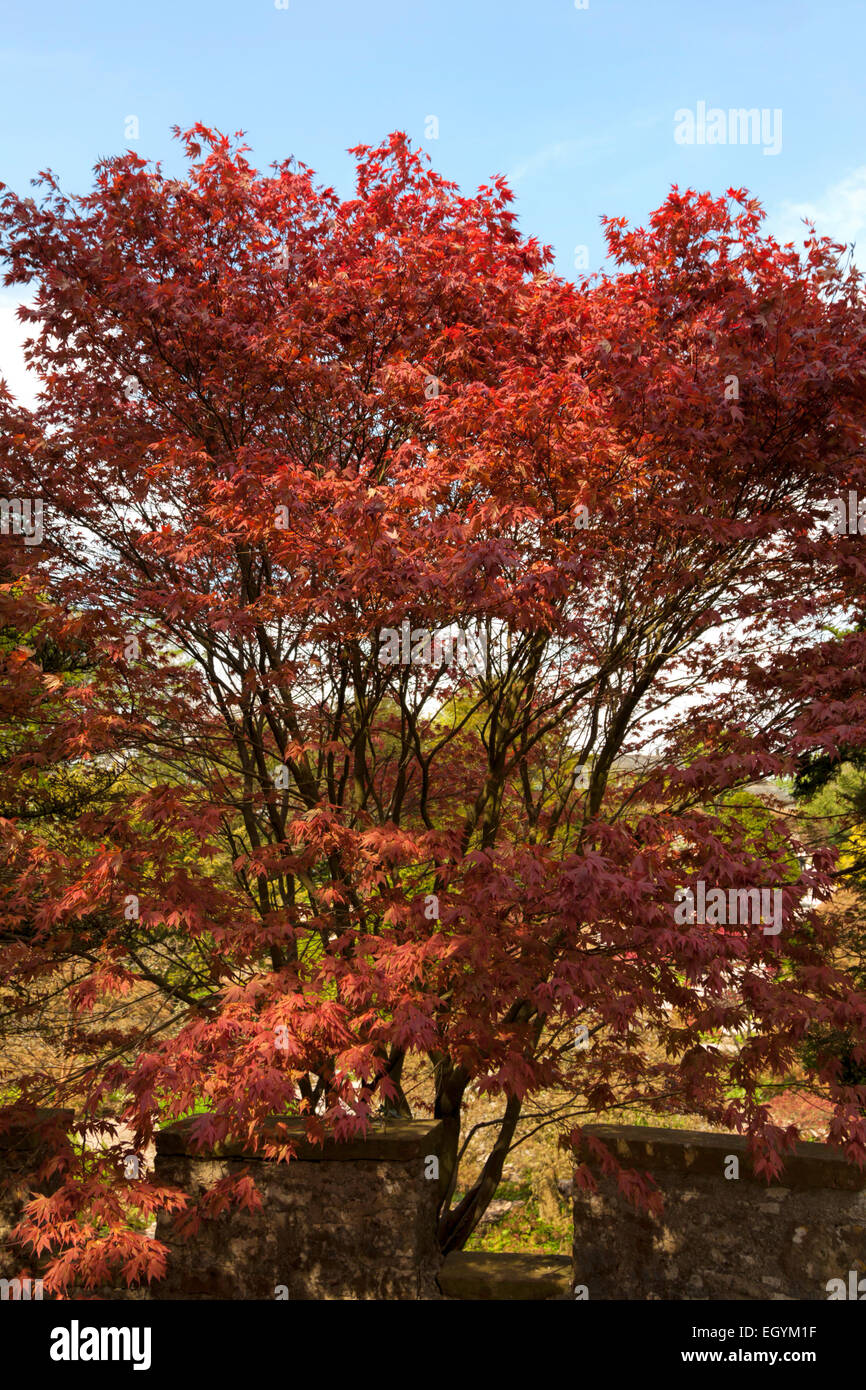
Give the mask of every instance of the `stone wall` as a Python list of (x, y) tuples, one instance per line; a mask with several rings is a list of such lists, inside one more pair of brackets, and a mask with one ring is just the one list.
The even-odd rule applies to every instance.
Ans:
[[(459, 1252), (443, 1265), (435, 1237), (439, 1183), (434, 1173), (443, 1131), (442, 1124), (394, 1119), (374, 1127), (365, 1139), (316, 1146), (306, 1143), (300, 1121), (284, 1121), (299, 1156), (284, 1164), (251, 1155), (235, 1144), (195, 1153), (188, 1120), (158, 1133), (155, 1178), (198, 1197), (220, 1179), (246, 1168), (254, 1177), (264, 1206), (260, 1214), (236, 1209), (204, 1222), (194, 1237), (178, 1240), (163, 1213), (155, 1234), (170, 1247), (168, 1278), (130, 1296), (163, 1299), (375, 1299), (394, 1300), (562, 1298), (569, 1279), (564, 1259), (528, 1262), (515, 1254), (488, 1258)], [(594, 1194), (575, 1188), (574, 1282), (590, 1300), (827, 1300), (831, 1295), (866, 1298), (866, 1170), (860, 1172), (828, 1144), (800, 1143), (788, 1159), (780, 1180), (769, 1184), (752, 1173), (746, 1139), (725, 1134), (599, 1125), (585, 1130), (606, 1141), (622, 1164), (651, 1174), (662, 1194), (666, 1208), (659, 1218), (636, 1212), (592, 1158), (587, 1159), (600, 1189)], [(34, 1190), (51, 1191), (51, 1183), (34, 1180), (41, 1146), (32, 1128), (0, 1135), (0, 1278), (12, 1279), (27, 1265), (35, 1277), (39, 1267), (8, 1242), (9, 1232)]]
[(37, 1173), (47, 1154), (48, 1147), (42, 1126), (51, 1126), (57, 1135), (64, 1135), (72, 1120), (72, 1112), (67, 1110), (39, 1110), (34, 1117), (35, 1123), (22, 1124), (0, 1131), (0, 1278), (14, 1279), (25, 1267), (37, 1277), (45, 1263), (45, 1257), (37, 1258), (29, 1249), (11, 1241), (10, 1234), (22, 1217), (25, 1204), (37, 1193), (49, 1194), (57, 1188), (57, 1177), (39, 1179)]
[(220, 1146), (198, 1156), (190, 1141), (190, 1120), (159, 1131), (154, 1176), (197, 1197), (221, 1178), (247, 1167), (255, 1180), (264, 1207), (260, 1214), (236, 1209), (203, 1223), (197, 1235), (179, 1241), (172, 1233), (170, 1216), (160, 1214), (156, 1236), (171, 1247), (167, 1278), (152, 1286), (152, 1297), (160, 1299), (275, 1299), (275, 1290), (288, 1299), (440, 1299), (437, 1280), (441, 1259), (435, 1238), (438, 1181), (430, 1175), (441, 1143), (442, 1123), (394, 1120), (373, 1127), (366, 1138), (339, 1143), (329, 1138), (322, 1147), (305, 1143), (303, 1123), (286, 1119), (285, 1126), (297, 1148), (297, 1156), (285, 1164), (248, 1155), (237, 1145)]
[[(575, 1282), (589, 1299), (654, 1300), (789, 1299), (819, 1301), (829, 1299), (828, 1280), (841, 1279), (848, 1285), (850, 1271), (866, 1272), (866, 1173), (847, 1162), (841, 1151), (821, 1143), (800, 1143), (786, 1161), (781, 1180), (769, 1184), (751, 1171), (746, 1138), (716, 1133), (599, 1125), (583, 1129), (603, 1140), (624, 1166), (650, 1173), (664, 1196), (665, 1210), (660, 1218), (638, 1213), (617, 1190), (615, 1178), (602, 1177), (595, 1159), (586, 1160), (598, 1183), (597, 1195), (575, 1188)], [(730, 1155), (738, 1160), (739, 1177), (725, 1176), (736, 1171)]]

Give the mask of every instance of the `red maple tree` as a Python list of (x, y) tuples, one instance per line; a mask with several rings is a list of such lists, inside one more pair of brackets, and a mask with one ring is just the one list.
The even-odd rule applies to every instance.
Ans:
[[(161, 1123), (198, 1107), (202, 1144), (231, 1135), (260, 1145), (266, 1116), (305, 1114), (312, 1134), (362, 1130), (381, 1109), (407, 1115), (406, 1061), (427, 1059), (434, 1114), (445, 1122), (440, 1231), (444, 1250), (463, 1245), (494, 1194), (522, 1115), (560, 1123), (580, 1143), (579, 1121), (630, 1104), (691, 1113), (751, 1135), (759, 1165), (772, 1174), (796, 1132), (772, 1125), (761, 1088), (789, 1070), (808, 1028), (830, 1022), (863, 1032), (866, 1001), (830, 963), (831, 929), (802, 899), (832, 891), (832, 854), (799, 868), (796, 824), (782, 806), (736, 798), (742, 787), (791, 773), (802, 750), (866, 736), (866, 712), (822, 626), (863, 611), (863, 570), (855, 542), (828, 525), (831, 499), (866, 484), (863, 456), (864, 313), (861, 280), (834, 244), (811, 235), (800, 252), (765, 235), (760, 207), (740, 189), (719, 198), (674, 189), (644, 231), (606, 221), (612, 271), (575, 287), (552, 274), (550, 251), (519, 235), (503, 179), (465, 198), (397, 134), (378, 148), (358, 147), (356, 194), (344, 201), (292, 160), (263, 176), (247, 163), (245, 146), (198, 126), (182, 135), (189, 175), (175, 180), (131, 153), (99, 164), (92, 193), (72, 199), (45, 173), (41, 203), (5, 192), (0, 207), (7, 284), (36, 284), (29, 357), (43, 388), (32, 411), (0, 396), (0, 473), (8, 496), (44, 502), (43, 544), (3, 537), (3, 882), (0, 970), (6, 1018), (29, 1017), (37, 994), (67, 968), (77, 1069), (61, 1081), (36, 1067), (7, 1079), (6, 1124), (49, 1102), (73, 1107), (78, 1141), (114, 1105), (140, 1152)], [(150, 1179), (125, 1183), (116, 1142), (103, 1151), (64, 1141), (51, 1151), (57, 1190), (33, 1202), (21, 1234), (54, 1255), (49, 1288), (159, 1275), (165, 1253), (141, 1228), (156, 1208), (185, 1203)], [(782, 930), (676, 921), (677, 890), (700, 880), (720, 888), (782, 891)], [(456, 1201), (464, 1105), (474, 1089), (500, 1103), (480, 1178)], [(833, 1139), (864, 1160), (862, 1098), (827, 1072)], [(161, 1011), (144, 1025), (120, 1007), (149, 986)], [(250, 1183), (209, 1200), (256, 1202)], [(851, 637), (843, 663), (863, 663), (863, 638)], [(557, 1117), (544, 1108), (549, 1093), (571, 1097)], [(734, 1051), (713, 1045), (721, 1031), (742, 1039)]]

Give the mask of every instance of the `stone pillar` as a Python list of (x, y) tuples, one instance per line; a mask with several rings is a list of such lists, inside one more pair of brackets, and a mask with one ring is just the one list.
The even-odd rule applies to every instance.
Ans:
[(586, 1288), (588, 1299), (656, 1300), (825, 1300), (856, 1284), (866, 1268), (866, 1173), (847, 1161), (842, 1150), (820, 1143), (799, 1143), (787, 1159), (780, 1180), (771, 1184), (752, 1173), (746, 1138), (732, 1135), (628, 1126), (596, 1125), (583, 1129), (603, 1140), (624, 1166), (650, 1173), (664, 1197), (665, 1210), (660, 1218), (641, 1214), (618, 1192), (615, 1179), (601, 1175), (595, 1159), (586, 1160), (599, 1186), (596, 1194), (575, 1188), (575, 1284)]
[(424, 1121), (390, 1120), (371, 1127), (366, 1138), (340, 1142), (328, 1137), (323, 1146), (306, 1143), (303, 1121), (288, 1119), (283, 1122), (298, 1154), (286, 1164), (248, 1154), (241, 1145), (224, 1144), (196, 1153), (190, 1135), (192, 1120), (184, 1120), (157, 1134), (155, 1179), (179, 1187), (195, 1198), (221, 1178), (248, 1167), (262, 1198), (260, 1214), (236, 1208), (204, 1223), (193, 1237), (181, 1240), (172, 1233), (172, 1216), (159, 1214), (156, 1237), (171, 1247), (167, 1277), (150, 1287), (156, 1299), (439, 1299), (437, 1276), (441, 1262), (436, 1236), (438, 1155), (443, 1125)]

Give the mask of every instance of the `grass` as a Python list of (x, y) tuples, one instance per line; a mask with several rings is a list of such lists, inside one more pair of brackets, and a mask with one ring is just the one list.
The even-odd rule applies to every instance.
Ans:
[(571, 1253), (573, 1229), (569, 1200), (563, 1196), (560, 1202), (560, 1215), (552, 1221), (541, 1217), (531, 1180), (518, 1182), (507, 1181), (500, 1184), (495, 1199), (522, 1203), (491, 1222), (485, 1224), (470, 1237), (465, 1247), (466, 1251), (515, 1252), (534, 1254), (567, 1255)]

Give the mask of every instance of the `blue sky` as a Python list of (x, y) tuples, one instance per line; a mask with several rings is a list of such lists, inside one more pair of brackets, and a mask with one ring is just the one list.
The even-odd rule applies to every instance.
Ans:
[[(285, 10), (271, 0), (25, 0), (0, 1), (0, 180), (22, 192), (39, 169), (51, 166), (67, 191), (86, 191), (96, 159), (129, 148), (181, 170), (170, 127), (202, 121), (226, 131), (245, 130), (258, 168), (292, 153), (345, 196), (351, 191), (350, 144), (377, 142), (393, 129), (403, 129), (428, 150), (438, 170), (470, 191), (497, 172), (511, 177), (522, 229), (555, 247), (557, 270), (574, 275), (576, 246), (591, 271), (604, 261), (599, 216), (606, 212), (641, 224), (675, 183), (721, 192), (730, 185), (747, 186), (765, 204), (772, 230), (786, 239), (798, 236), (801, 216), (814, 216), (820, 229), (847, 241), (866, 236), (866, 85), (862, 79), (866, 10), (861, 0), (724, 0), (591, 0), (580, 10), (573, 0), (404, 0), (289, 0)], [(676, 111), (697, 111), (699, 103), (725, 111), (742, 108), (781, 112), (781, 150), (766, 155), (761, 143), (679, 144), (674, 139)], [(0, 292), (0, 369), (14, 375), (10, 291)], [(139, 137), (126, 138), (130, 115), (138, 119)]]

